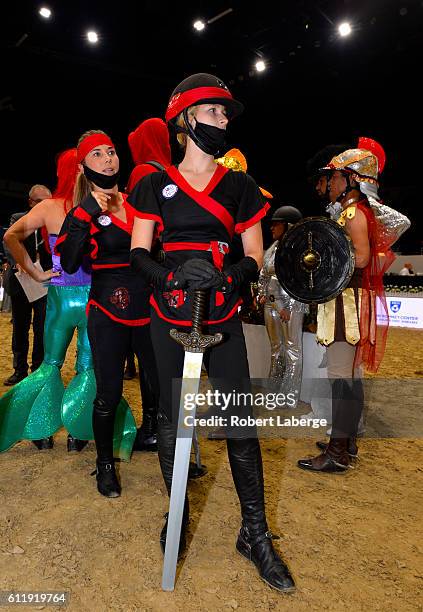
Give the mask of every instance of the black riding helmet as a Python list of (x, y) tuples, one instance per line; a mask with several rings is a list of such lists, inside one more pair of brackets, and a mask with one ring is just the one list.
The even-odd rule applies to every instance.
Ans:
[[(233, 98), (229, 90), (222, 80), (215, 76), (207, 73), (197, 73), (186, 78), (175, 88), (171, 96), (165, 115), (166, 122), (174, 127), (176, 131), (188, 134), (196, 144), (203, 144), (189, 122), (187, 112), (189, 107), (201, 104), (210, 103), (221, 104), (225, 106), (227, 115), (231, 120), (242, 112), (244, 108), (242, 104)], [(186, 127), (176, 126), (176, 119), (183, 112)]]
[(280, 207), (274, 212), (270, 222), (282, 222), (294, 224), (301, 220), (303, 217), (302, 213), (296, 208), (289, 205), (285, 205)]

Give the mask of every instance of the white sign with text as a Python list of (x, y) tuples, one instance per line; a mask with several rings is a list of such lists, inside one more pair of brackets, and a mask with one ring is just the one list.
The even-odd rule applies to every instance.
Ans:
[[(387, 306), (389, 317), (389, 325), (394, 326), (418, 329), (423, 329), (423, 298), (388, 297), (386, 297)], [(383, 311), (379, 303), (378, 304), (377, 320), (381, 325), (386, 319), (386, 315)]]

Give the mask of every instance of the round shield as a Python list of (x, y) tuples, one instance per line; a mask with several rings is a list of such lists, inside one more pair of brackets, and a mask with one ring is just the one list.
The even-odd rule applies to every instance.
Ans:
[(334, 221), (323, 217), (307, 217), (288, 230), (281, 240), (275, 255), (275, 273), (283, 289), (293, 298), (302, 303), (324, 303), (334, 298), (346, 288), (354, 271), (355, 261), (353, 246), (350, 238), (341, 226)]

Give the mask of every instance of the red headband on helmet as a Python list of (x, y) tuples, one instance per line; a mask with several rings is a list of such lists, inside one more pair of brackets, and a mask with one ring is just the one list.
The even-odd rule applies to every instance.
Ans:
[(171, 99), (168, 105), (165, 117), (167, 123), (182, 112), (186, 108), (199, 103), (200, 100), (225, 99), (233, 100), (233, 97), (229, 91), (219, 87), (199, 87), (180, 93), (176, 93)]
[(93, 134), (88, 136), (78, 145), (77, 150), (77, 162), (82, 164), (82, 162), (90, 151), (97, 147), (101, 145), (107, 145), (111, 147), (114, 147), (113, 143), (107, 135), (103, 134)]

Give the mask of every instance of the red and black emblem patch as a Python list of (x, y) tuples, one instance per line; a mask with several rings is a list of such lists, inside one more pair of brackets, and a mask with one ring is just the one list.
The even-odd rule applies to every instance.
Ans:
[(109, 298), (109, 301), (116, 306), (119, 310), (124, 310), (129, 307), (130, 300), (130, 296), (128, 290), (124, 287), (120, 287), (115, 289)]

